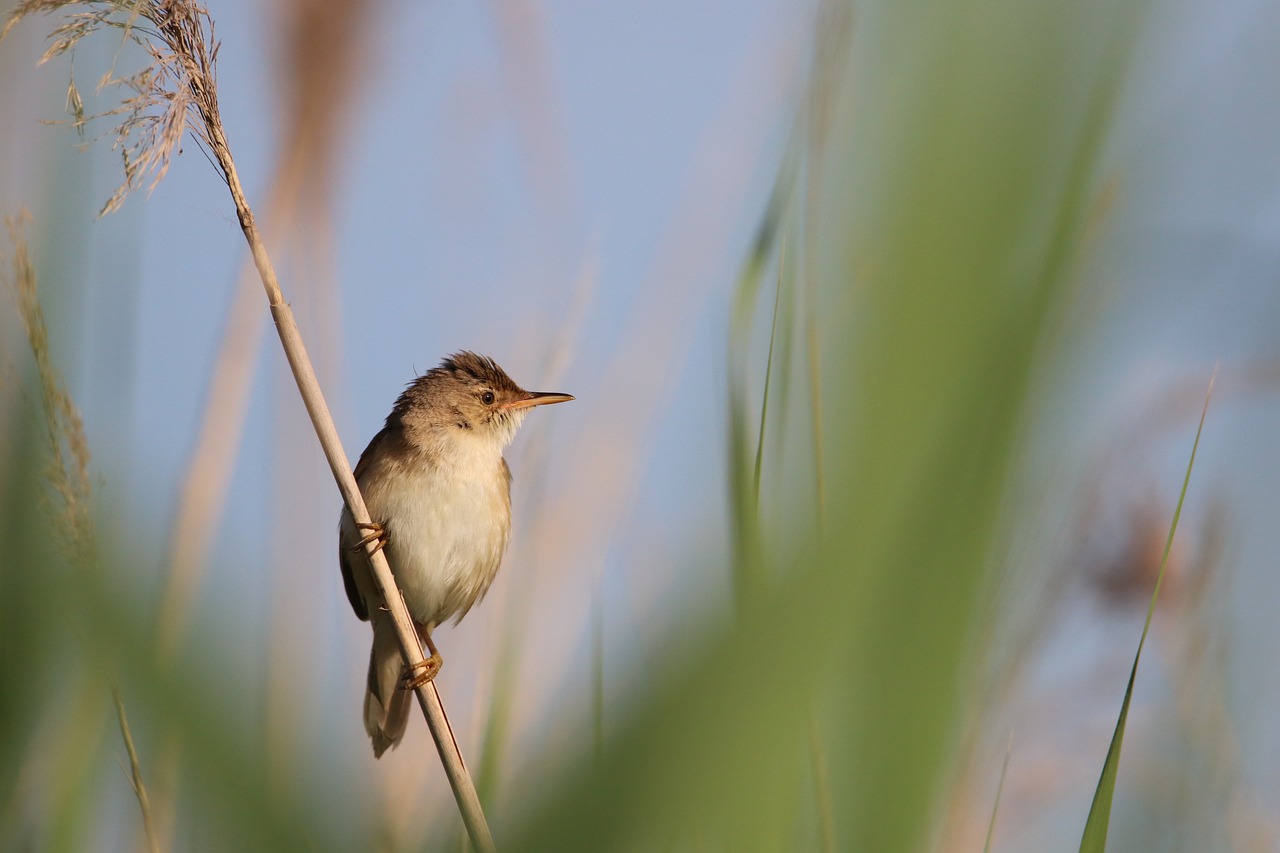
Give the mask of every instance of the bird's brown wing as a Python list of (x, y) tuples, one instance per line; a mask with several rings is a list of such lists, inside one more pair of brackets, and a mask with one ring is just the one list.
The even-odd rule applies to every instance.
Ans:
[(354, 578), (351, 561), (356, 555), (350, 552), (348, 548), (342, 543), (340, 537), (339, 560), (343, 581), (347, 596), (355, 613), (360, 620), (365, 621), (369, 620), (368, 607), (360, 594)]
[[(346, 594), (357, 617), (363, 621), (369, 621), (369, 608), (360, 593), (354, 577), (355, 568), (352, 564), (352, 560), (363, 558), (349, 549), (354, 543), (344, 543), (339, 533), (339, 562)], [(359, 482), (370, 465), (371, 451), (382, 441), (388, 437), (390, 427), (384, 427), (370, 442), (363, 452), (354, 470), (355, 479)], [(348, 512), (344, 509), (344, 515)]]

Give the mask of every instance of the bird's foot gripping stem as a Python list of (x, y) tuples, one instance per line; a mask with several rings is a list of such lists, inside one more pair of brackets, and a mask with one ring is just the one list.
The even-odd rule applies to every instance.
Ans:
[(430, 657), (411, 666), (407, 667), (401, 681), (402, 689), (413, 690), (434, 680), (442, 666), (442, 659), (439, 653), (433, 651)]
[(371, 522), (369, 523), (357, 523), (356, 527), (361, 530), (371, 531), (355, 545), (351, 549), (352, 553), (362, 551), (371, 543), (377, 542), (375, 552), (385, 547), (389, 541), (389, 535), (382, 524)]

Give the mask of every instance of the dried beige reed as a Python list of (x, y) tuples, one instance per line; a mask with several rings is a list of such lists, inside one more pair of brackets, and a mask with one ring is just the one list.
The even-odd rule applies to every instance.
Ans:
[[(343, 150), (343, 119), (358, 93), (359, 69), (365, 67), (379, 0), (357, 0), (339, 5), (326, 0), (282, 0), (278, 11), (282, 36), (277, 58), (282, 83), (289, 88), (283, 106), (288, 110), (266, 197), (267, 240), (272, 245), (295, 240), (310, 256), (330, 243), (315, 236), (328, 231), (335, 161)], [(233, 458), (239, 447), (259, 353), (264, 316), (260, 310), (256, 270), (248, 268), (239, 273), (210, 377), (201, 422), (182, 486), (168, 549), (168, 575), (159, 615), (161, 657), (167, 660), (177, 650), (210, 557), (216, 527), (230, 489)], [(324, 290), (324, 275), (308, 281), (313, 290)]]
[[(28, 0), (17, 7), (0, 33), (0, 39), (17, 21), (32, 13), (68, 10), (66, 22), (54, 30), (46, 59), (69, 51), (85, 36), (107, 28), (121, 29), (125, 38), (141, 46), (152, 61), (139, 72), (121, 79), (109, 73), (102, 82), (123, 85), (134, 93), (104, 116), (124, 116), (116, 130), (116, 147), (124, 157), (125, 181), (102, 210), (110, 212), (150, 174), (153, 187), (164, 175), (185, 131), (189, 131), (214, 162), (228, 188), (266, 294), (281, 342), (305, 405), (342, 496), (357, 523), (371, 522), (292, 312), (284, 298), (264, 242), (238, 176), (220, 113), (215, 67), (219, 47), (208, 10), (192, 0), (118, 0), (114, 2), (66, 2), (62, 0)], [(472, 842), (478, 851), (493, 850), (493, 841), (477, 795), (433, 682), (415, 690)], [(382, 551), (372, 542), (368, 545), (373, 574), (391, 616), (406, 664), (418, 665), (425, 659), (418, 637)]]
[[(57, 540), (70, 564), (81, 572), (93, 571), (97, 539), (94, 526), (89, 447), (81, 416), (53, 363), (49, 347), (47, 327), (38, 297), (36, 272), (29, 253), (24, 229), (31, 217), (25, 211), (17, 217), (5, 219), (13, 254), (3, 273), (6, 283), (16, 294), (20, 316), (36, 366), (46, 429), (48, 459), (46, 478), (52, 490), (55, 504), (49, 513), (58, 534)], [(112, 692), (119, 725), (129, 759), (131, 785), (139, 803), (149, 852), (160, 853), (152, 810), (142, 775), (139, 757), (133, 742), (121, 691), (113, 685)]]
[(78, 568), (92, 565), (94, 541), (91, 479), (89, 473), (89, 449), (80, 414), (63, 386), (50, 354), (47, 328), (37, 294), (35, 269), (30, 257), (24, 231), (30, 216), (25, 211), (17, 217), (5, 219), (13, 254), (5, 268), (6, 282), (17, 296), (19, 313), (35, 363), (41, 395), (49, 457), (45, 473), (57, 503), (51, 515), (57, 531), (59, 544), (70, 563)]
[(160, 853), (161, 847), (155, 827), (155, 822), (148, 792), (142, 780), (139, 758), (134, 744), (121, 693), (118, 687), (113, 687), (112, 694), (117, 713), (118, 723), (128, 756), (130, 767), (130, 783), (142, 811), (144, 829), (150, 853)]
[(76, 127), (82, 131), (93, 118), (119, 118), (113, 147), (122, 154), (125, 180), (104, 205), (101, 215), (118, 209), (128, 194), (151, 176), (151, 189), (163, 179), (186, 130), (207, 150), (212, 147), (208, 124), (209, 109), (217, 111), (215, 67), (219, 43), (214, 39), (212, 21), (204, 7), (192, 2), (163, 2), (130, 0), (74, 2), (67, 0), (26, 0), (16, 7), (0, 32), (0, 40), (26, 15), (67, 10), (65, 20), (50, 33), (51, 43), (40, 62), (73, 51), (81, 39), (103, 29), (119, 29), (126, 40), (143, 48), (150, 60), (140, 71), (124, 77), (117, 76), (112, 68), (99, 80), (98, 89), (117, 85), (130, 93), (113, 109), (87, 118), (74, 79), (69, 83), (68, 98)]

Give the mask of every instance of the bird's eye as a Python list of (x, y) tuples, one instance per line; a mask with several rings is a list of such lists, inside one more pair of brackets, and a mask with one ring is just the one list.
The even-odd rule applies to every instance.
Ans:
[(491, 391), (485, 391), (481, 396), (481, 400), (484, 405), (492, 405), (495, 400), (495, 394)]

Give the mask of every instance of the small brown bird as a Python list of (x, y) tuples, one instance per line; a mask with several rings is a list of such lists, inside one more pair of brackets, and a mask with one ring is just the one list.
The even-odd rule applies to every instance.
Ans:
[[(358, 618), (372, 622), (373, 640), (363, 718), (376, 758), (400, 742), (407, 727), (411, 688), (434, 678), (442, 663), (430, 633), (450, 617), (458, 621), (486, 594), (504, 554), (510, 529), (510, 471), (502, 454), (526, 414), (535, 406), (574, 400), (569, 394), (528, 392), (519, 387), (491, 358), (460, 351), (412, 382), (399, 398), (381, 430), (363, 452), (354, 473), (372, 519), (366, 536), (344, 506), (339, 524), (339, 559), (347, 595)], [(364, 546), (375, 539), (382, 545), (417, 632), (431, 654), (423, 673), (406, 673), (391, 620), (374, 583)]]

